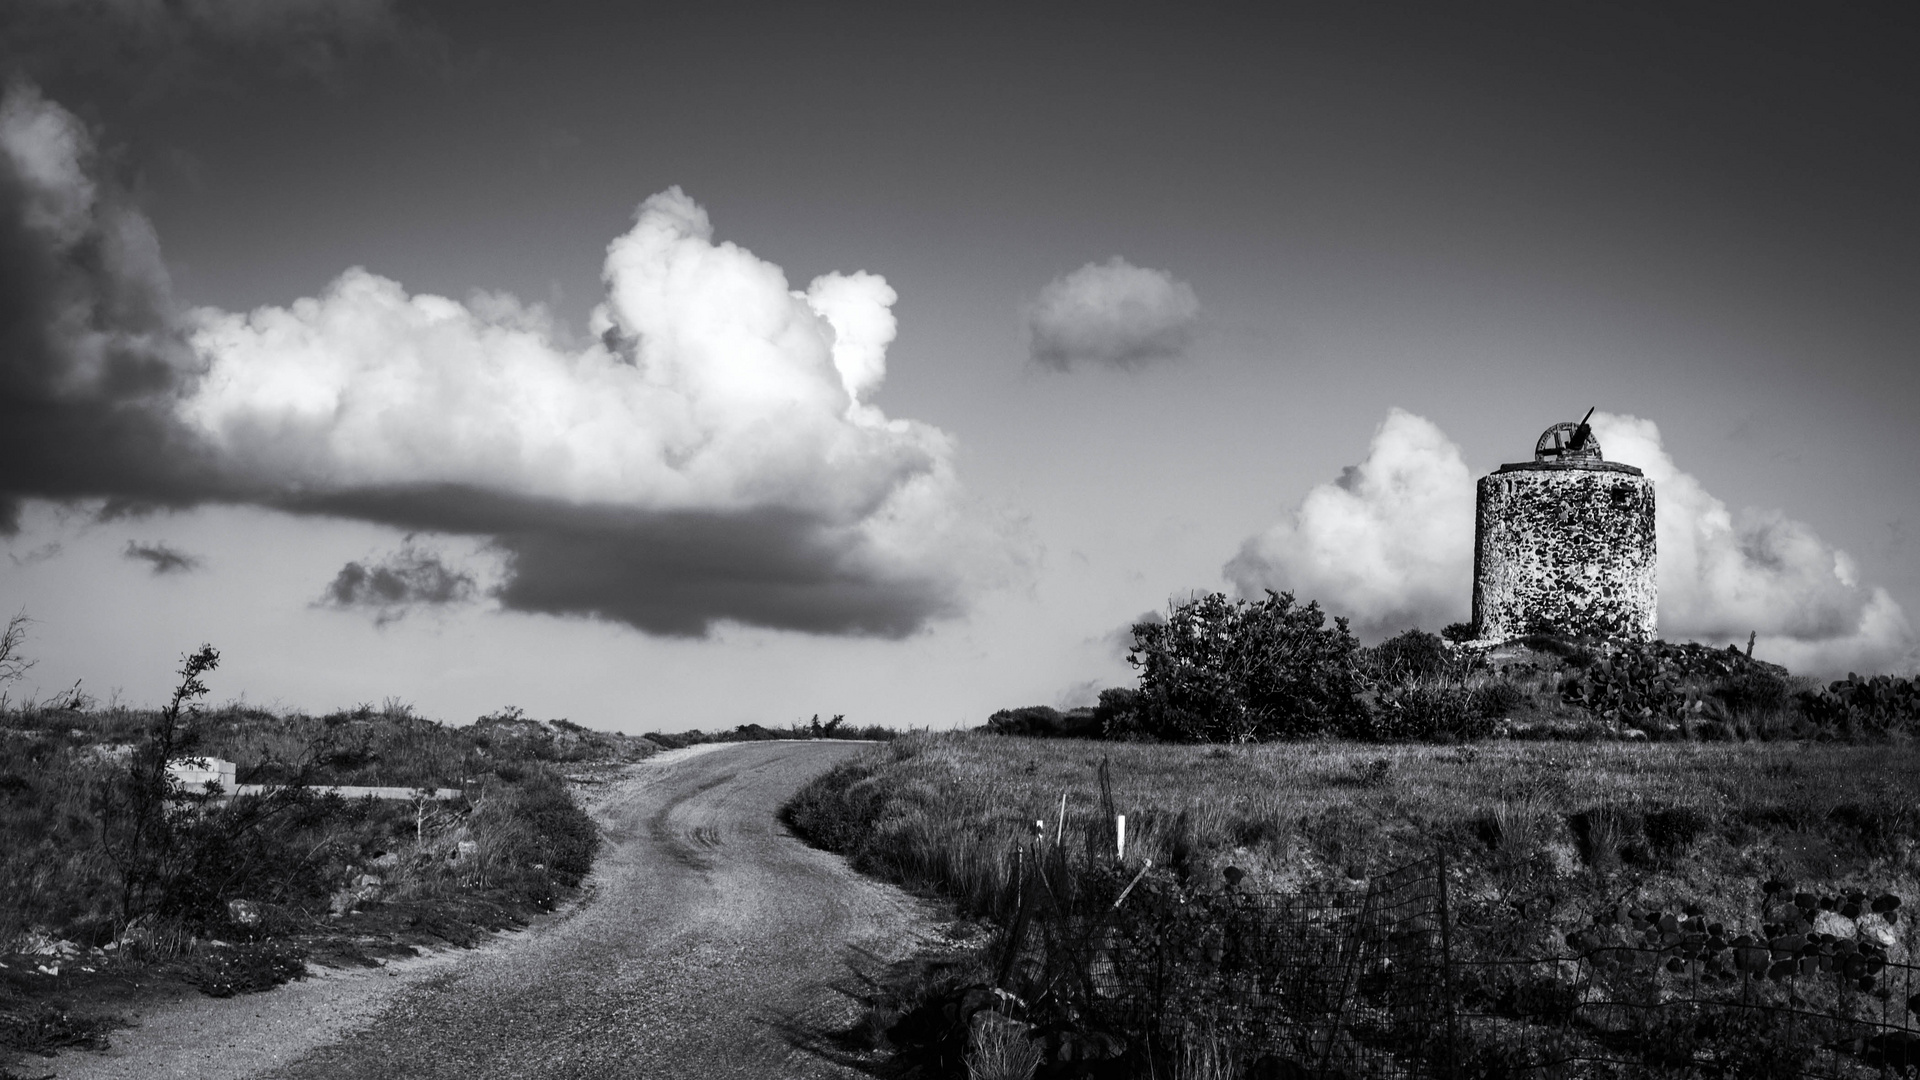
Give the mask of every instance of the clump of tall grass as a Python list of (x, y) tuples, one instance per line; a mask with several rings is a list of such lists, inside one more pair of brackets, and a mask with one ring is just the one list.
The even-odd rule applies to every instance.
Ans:
[(988, 1008), (975, 1014), (971, 1024), (965, 1063), (968, 1080), (1031, 1080), (1042, 1061), (1042, 1055), (1029, 1026)]

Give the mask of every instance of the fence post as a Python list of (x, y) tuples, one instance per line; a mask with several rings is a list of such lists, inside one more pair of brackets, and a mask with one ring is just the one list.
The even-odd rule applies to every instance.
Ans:
[(1452, 984), (1451, 915), (1448, 900), (1447, 869), (1444, 849), (1437, 849), (1435, 857), (1440, 927), (1442, 1007), (1445, 1011), (1446, 1042), (1444, 1062), (1444, 1075), (1450, 1080), (1457, 1078), (1457, 1012)]

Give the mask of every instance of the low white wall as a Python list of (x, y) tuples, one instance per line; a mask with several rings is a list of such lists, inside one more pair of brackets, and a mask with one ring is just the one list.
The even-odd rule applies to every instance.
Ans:
[[(185, 758), (168, 763), (168, 775), (190, 792), (204, 792), (208, 783), (217, 783), (226, 795), (261, 795), (287, 785), (236, 784), (237, 768), (235, 763), (215, 758)], [(336, 794), (345, 799), (370, 798), (389, 800), (412, 800), (417, 799), (448, 800), (461, 797), (461, 790), (448, 788), (428, 789), (390, 786), (312, 785), (305, 789), (317, 794)]]
[(187, 758), (168, 762), (167, 775), (189, 791), (196, 792), (204, 791), (208, 783), (217, 783), (224, 792), (231, 793), (235, 791), (237, 768), (236, 763), (215, 758)]

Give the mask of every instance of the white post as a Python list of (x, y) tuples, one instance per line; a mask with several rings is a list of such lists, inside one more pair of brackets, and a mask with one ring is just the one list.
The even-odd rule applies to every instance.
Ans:
[(1116, 858), (1123, 861), (1126, 841), (1126, 818), (1124, 814), (1116, 816)]

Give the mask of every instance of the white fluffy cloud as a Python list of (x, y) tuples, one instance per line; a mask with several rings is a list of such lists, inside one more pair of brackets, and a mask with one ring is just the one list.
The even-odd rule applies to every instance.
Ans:
[(1251, 595), (1265, 588), (1292, 591), (1303, 600), (1318, 599), (1334, 614), (1350, 617), (1356, 630), (1371, 637), (1419, 625), (1433, 628), (1469, 615), (1474, 517), (1473, 478), (1455, 445), (1432, 422), (1396, 407), (1376, 430), (1366, 457), (1333, 481), (1316, 486), (1283, 520), (1246, 542), (1224, 571), (1242, 592)]
[(1049, 283), (1041, 290), (1028, 315), (1030, 357), (1040, 366), (1066, 371), (1078, 362), (1130, 369), (1183, 354), (1198, 330), (1199, 304), (1193, 289), (1164, 271), (1138, 267), (1117, 256), (1102, 264), (1090, 263)]
[[(948, 436), (927, 424), (891, 419), (861, 399), (885, 377), (885, 350), (895, 335), (894, 292), (877, 274), (824, 274), (803, 291), (792, 290), (780, 268), (729, 242), (715, 243), (705, 210), (676, 188), (646, 199), (631, 230), (609, 244), (605, 265), (607, 300), (594, 314), (595, 345), (572, 351), (557, 345), (542, 313), (497, 296), (472, 304), (406, 292), (399, 284), (355, 268), (319, 297), (243, 314), (202, 311), (191, 341), (208, 370), (179, 405), (180, 419), (255, 483), (305, 499), (359, 501), (365, 493), (448, 486), (519, 504), (556, 503), (590, 520), (654, 514), (620, 556), (612, 534), (571, 550), (573, 560), (609, 559), (608, 575), (635, 580), (630, 604), (646, 606), (661, 567), (633, 566), (634, 556), (651, 542), (669, 564), (688, 560), (730, 516), (762, 536), (736, 554), (743, 562), (782, 561), (762, 544), (783, 531), (804, 559), (788, 572), (856, 584), (885, 609), (863, 628), (895, 633), (933, 611), (949, 610), (991, 544), (961, 520)], [(564, 564), (548, 536), (506, 541), (521, 577)], [(585, 604), (583, 585), (566, 587), (567, 600), (522, 579), (503, 594), (544, 610)], [(618, 614), (621, 590), (609, 586), (593, 610)], [(525, 527), (518, 508), (498, 527), (504, 533)]]
[(878, 274), (828, 274), (795, 291), (780, 268), (714, 236), (706, 211), (676, 187), (645, 200), (630, 231), (609, 243), (592, 346), (567, 347), (542, 309), (494, 294), (461, 301), (419, 293), (356, 267), (314, 297), (244, 313), (176, 310), (147, 221), (101, 194), (83, 125), (29, 88), (15, 88), (0, 104), (0, 530), (10, 526), (22, 497), (99, 498), (151, 503), (241, 502), (488, 539), (510, 566), (497, 595), (512, 609), (610, 617), (656, 633), (699, 634), (719, 620), (830, 633), (902, 634), (961, 606), (973, 588), (1013, 569), (1002, 536), (969, 512), (953, 471), (950, 437), (927, 424), (890, 418), (866, 399), (884, 379), (896, 294)]
[(1869, 672), (1912, 667), (1915, 638), (1903, 610), (1884, 589), (1863, 587), (1851, 557), (1823, 541), (1810, 526), (1777, 510), (1745, 509), (1735, 512), (1676, 465), (1663, 446), (1657, 425), (1651, 420), (1597, 413), (1592, 424), (1608, 459), (1641, 467), (1656, 485), (1660, 633), (1666, 637), (1743, 642), (1749, 633), (1757, 633), (1756, 654), (1804, 671), (1833, 672), (1850, 668)]
[(632, 230), (609, 245), (606, 269), (609, 300), (594, 316), (602, 341), (577, 352), (556, 345), (540, 313), (496, 297), (474, 307), (434, 295), (409, 295), (400, 284), (356, 268), (343, 275), (320, 297), (243, 314), (202, 311), (191, 343), (210, 366), (179, 412), (227, 458), (277, 487), (316, 490), (429, 483), (463, 484), (526, 496), (658, 510), (720, 510), (774, 506), (850, 520), (871, 513), (912, 479), (940, 474), (949, 454), (948, 438), (928, 425), (889, 420), (854, 395), (879, 383), (893, 330), (892, 291), (877, 275), (824, 275), (805, 293), (792, 292), (779, 268), (730, 243), (716, 244), (704, 210), (676, 188), (646, 200)]
[[(1607, 459), (1641, 467), (1655, 483), (1659, 577), (1659, 631), (1666, 639), (1744, 643), (1749, 632), (1757, 632), (1756, 654), (1802, 672), (1912, 670), (1916, 660), (1914, 632), (1901, 607), (1884, 589), (1863, 586), (1851, 558), (1822, 540), (1809, 526), (1775, 510), (1732, 510), (1671, 461), (1653, 421), (1596, 412), (1592, 423)], [(1352, 618), (1357, 630), (1375, 637), (1416, 624), (1432, 628), (1470, 615), (1475, 477), (1445, 433), (1423, 418), (1395, 408), (1376, 432), (1365, 459), (1334, 481), (1315, 487), (1284, 520), (1248, 541), (1224, 571), (1242, 592), (1286, 588)]]

